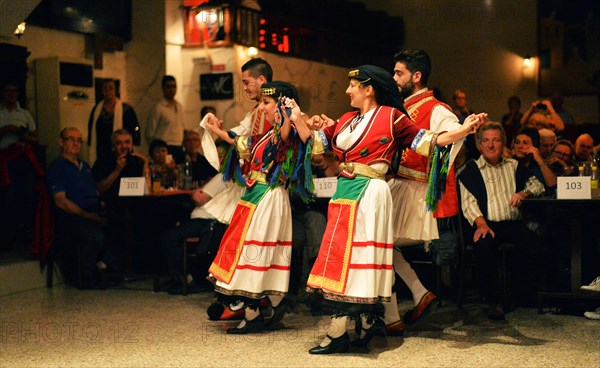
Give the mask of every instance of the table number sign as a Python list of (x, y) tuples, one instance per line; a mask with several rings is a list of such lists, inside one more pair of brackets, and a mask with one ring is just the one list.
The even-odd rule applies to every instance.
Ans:
[(591, 195), (590, 176), (580, 176), (578, 177), (557, 177), (557, 199), (591, 199)]
[(143, 196), (148, 194), (148, 190), (146, 181), (144, 177), (129, 177), (127, 178), (121, 178), (119, 192), (119, 196)]
[(315, 189), (314, 193), (316, 197), (324, 198), (328, 198), (332, 197), (336, 190), (337, 186), (337, 177), (328, 177), (326, 178), (317, 178), (313, 179), (314, 183)]

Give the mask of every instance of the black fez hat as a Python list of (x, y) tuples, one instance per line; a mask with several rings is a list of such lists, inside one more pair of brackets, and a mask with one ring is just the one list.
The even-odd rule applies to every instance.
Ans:
[(294, 99), (297, 104), (299, 104), (299, 99), (298, 94), (296, 88), (292, 85), (288, 83), (280, 81), (274, 81), (263, 84), (260, 91), (262, 96), (269, 96), (277, 100), (282, 97), (286, 97)]
[(403, 100), (397, 85), (391, 74), (383, 68), (373, 65), (363, 65), (350, 69), (348, 76), (350, 78), (355, 79), (365, 86), (372, 85), (375, 90), (377, 101), (380, 105), (385, 105), (394, 107), (404, 111)]

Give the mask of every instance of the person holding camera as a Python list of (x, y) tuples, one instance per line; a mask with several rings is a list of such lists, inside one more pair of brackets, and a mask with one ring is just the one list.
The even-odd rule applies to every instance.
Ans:
[(556, 132), (561, 132), (565, 130), (565, 125), (563, 121), (560, 116), (556, 112), (552, 104), (549, 100), (534, 100), (521, 119), (521, 126), (532, 125), (531, 119), (534, 118), (535, 119), (536, 114), (542, 114), (546, 119), (545, 124), (549, 126), (544, 126), (538, 127), (535, 129), (547, 128), (552, 130)]

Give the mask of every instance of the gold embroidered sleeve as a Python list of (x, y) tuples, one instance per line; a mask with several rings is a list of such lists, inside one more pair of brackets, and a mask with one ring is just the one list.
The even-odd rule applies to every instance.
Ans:
[(411, 149), (419, 154), (423, 156), (429, 157), (433, 151), (433, 147), (436, 145), (438, 134), (428, 130), (421, 129), (415, 137), (411, 145)]
[(248, 144), (248, 136), (239, 135), (234, 138), (234, 146), (237, 151), (240, 158), (241, 159), (247, 160), (251, 158), (251, 153)]
[(329, 147), (327, 138), (323, 132), (319, 130), (320, 131), (312, 131), (312, 155), (319, 155), (329, 151)]

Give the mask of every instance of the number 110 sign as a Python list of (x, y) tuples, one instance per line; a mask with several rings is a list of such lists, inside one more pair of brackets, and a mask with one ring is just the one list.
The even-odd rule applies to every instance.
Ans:
[(580, 176), (578, 177), (557, 177), (557, 199), (591, 199), (591, 195), (590, 176)]

